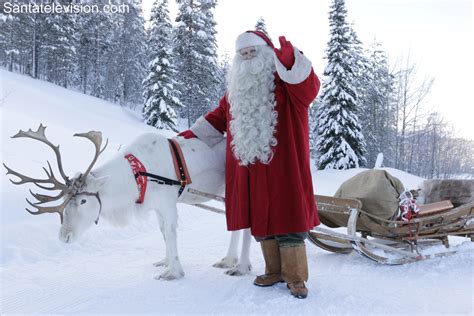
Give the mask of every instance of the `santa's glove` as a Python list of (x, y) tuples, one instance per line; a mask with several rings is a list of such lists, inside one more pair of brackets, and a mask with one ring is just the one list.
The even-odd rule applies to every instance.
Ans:
[(274, 48), (275, 53), (280, 62), (289, 70), (293, 67), (295, 60), (294, 54), (294, 50), (293, 46), (289, 40), (288, 42), (284, 36), (280, 36), (279, 39), (280, 45), (280, 49)]
[(186, 130), (182, 132), (177, 135), (178, 136), (184, 137), (185, 139), (196, 138), (198, 137), (190, 130)]

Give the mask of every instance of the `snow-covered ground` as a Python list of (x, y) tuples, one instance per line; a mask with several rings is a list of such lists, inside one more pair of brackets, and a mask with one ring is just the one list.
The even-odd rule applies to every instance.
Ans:
[[(232, 277), (211, 266), (225, 255), (230, 235), (226, 230), (224, 216), (187, 205), (179, 205), (178, 243), (181, 260), (186, 274), (184, 278), (174, 281), (160, 281), (153, 279), (163, 270), (151, 264), (164, 257), (165, 247), (155, 218), (152, 213), (147, 220), (122, 229), (111, 227), (104, 221), (93, 227), (75, 244), (64, 244), (58, 240), (59, 216), (55, 215), (30, 216), (25, 210), (28, 188), (11, 184), (3, 171), (1, 181), (1, 201), (0, 314), (19, 313), (90, 313), (215, 314), (270, 314), (274, 315), (297, 314), (306, 315), (339, 314), (461, 314), (472, 315), (474, 298), (473, 252), (463, 252), (450, 257), (435, 259), (403, 266), (386, 266), (374, 263), (355, 254), (339, 255), (327, 252), (307, 243), (310, 278), (308, 284), (310, 294), (306, 300), (299, 300), (290, 296), (284, 284), (268, 288), (258, 288), (252, 285), (255, 275), (263, 272), (264, 266), (258, 243), (253, 242), (251, 252), (253, 270), (248, 276)], [(71, 174), (86, 168), (93, 154), (90, 143), (73, 137), (74, 133), (100, 129), (109, 140), (109, 147), (100, 158), (102, 162), (113, 156), (118, 148), (142, 133), (155, 130), (141, 122), (136, 115), (115, 105), (37, 80), (0, 70), (1, 88), (0, 98), (2, 159), (7, 165), (26, 174), (40, 176), (46, 159), (54, 161), (52, 151), (43, 144), (30, 140), (9, 138), (20, 129), (37, 128), (40, 122), (47, 126), (46, 134), (53, 143), (60, 144), (66, 173)], [(334, 193), (342, 182), (363, 169), (343, 171), (315, 171), (313, 176), (316, 193), (330, 195)], [(422, 179), (397, 170), (389, 169), (390, 173), (400, 178), (408, 188), (415, 187)]]

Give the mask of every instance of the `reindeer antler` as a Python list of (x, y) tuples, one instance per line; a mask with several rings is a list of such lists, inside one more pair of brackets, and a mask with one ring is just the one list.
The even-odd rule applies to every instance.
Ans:
[[(45, 213), (56, 213), (60, 214), (61, 224), (63, 219), (63, 212), (65, 207), (69, 201), (67, 197), (60, 205), (54, 206), (40, 206), (40, 204), (56, 201), (61, 199), (66, 195), (71, 195), (71, 190), (69, 187), (69, 179), (65, 174), (62, 165), (61, 156), (59, 150), (59, 146), (55, 146), (46, 138), (45, 133), (46, 127), (41, 124), (36, 132), (30, 129), (26, 132), (21, 130), (11, 138), (18, 138), (22, 137), (27, 138), (31, 138), (42, 142), (52, 148), (55, 154), (58, 165), (58, 169), (65, 183), (63, 183), (56, 179), (49, 162), (47, 160), (48, 169), (43, 167), (47, 177), (46, 179), (42, 179), (32, 178), (15, 171), (3, 164), (7, 171), (7, 175), (11, 174), (19, 178), (19, 181), (10, 180), (13, 184), (18, 185), (28, 183), (32, 183), (42, 189), (47, 190), (60, 190), (61, 192), (55, 196), (51, 196), (40, 194), (36, 194), (29, 190), (32, 196), (40, 202), (33, 203), (26, 199), (29, 204), (39, 210), (35, 212), (31, 211), (27, 208), (26, 209), (30, 214), (37, 215)], [(49, 185), (53, 186), (44, 186)]]
[(45, 135), (45, 131), (46, 127), (41, 124), (36, 132), (34, 132), (30, 129), (26, 132), (20, 130), (16, 135), (12, 136), (12, 138), (21, 138), (19, 137), (31, 138), (42, 142), (52, 148), (56, 156), (59, 171), (62, 177), (66, 183), (68, 182), (68, 178), (65, 174), (63, 170), (60, 152), (59, 151), (59, 146), (55, 146), (47, 139)]
[(34, 203), (30, 202), (27, 198), (26, 200), (28, 204), (37, 209), (39, 210), (35, 212), (31, 211), (27, 208), (26, 209), (30, 214), (34, 215), (38, 215), (46, 213), (58, 213), (60, 216), (61, 223), (63, 223), (63, 213), (66, 206), (70, 199), (66, 198), (60, 205), (47, 207), (41, 206), (38, 205), (43, 203), (45, 202)]
[(102, 144), (102, 133), (97, 131), (90, 131), (86, 133), (78, 133), (74, 134), (74, 136), (87, 138), (88, 139), (95, 145), (95, 154), (93, 159), (91, 163), (87, 169), (82, 176), (82, 179), (85, 179), (89, 173), (96, 162), (100, 154), (104, 151), (108, 144), (108, 139), (102, 150), (100, 148)]
[[(46, 144), (53, 149), (56, 156), (59, 171), (65, 183), (62, 183), (55, 177), (50, 164), (47, 160), (49, 171), (45, 168), (43, 168), (47, 176), (47, 179), (42, 179), (32, 178), (15, 171), (3, 164), (7, 171), (7, 175), (11, 174), (21, 179), (17, 182), (10, 180), (13, 184), (17, 184), (18, 185), (28, 183), (32, 183), (41, 188), (47, 190), (67, 190), (68, 188), (67, 183), (70, 181), (63, 171), (61, 157), (59, 150), (59, 146), (55, 146), (47, 139), (45, 135), (45, 131), (46, 127), (41, 124), (36, 132), (34, 132), (30, 129), (26, 132), (20, 130), (17, 134), (11, 137), (14, 138), (21, 138), (19, 137), (31, 138), (42, 142)], [(52, 187), (48, 187), (40, 184), (52, 184)]]
[[(50, 165), (48, 161), (48, 165), (51, 172), (48, 172), (44, 167), (43, 169), (46, 173), (49, 179), (38, 179), (29, 177), (22, 174), (13, 170), (4, 164), (3, 164), (7, 171), (6, 175), (11, 174), (21, 179), (16, 182), (10, 179), (13, 184), (19, 185), (27, 183), (32, 183), (41, 188), (47, 190), (66, 190), (68, 186), (60, 182), (55, 178)], [(41, 183), (48, 184), (52, 184), (54, 187), (47, 187), (40, 184)]]
[[(34, 193), (30, 190), (31, 195), (39, 202), (33, 203), (26, 199), (27, 203), (39, 211), (34, 212), (26, 209), (30, 214), (37, 215), (47, 213), (59, 213), (62, 223), (64, 210), (71, 197), (79, 190), (87, 176), (96, 162), (99, 155), (107, 148), (108, 140), (102, 150), (100, 148), (102, 144), (102, 136), (101, 132), (93, 131), (86, 133), (73, 134), (76, 136), (87, 138), (94, 143), (96, 151), (93, 159), (86, 172), (77, 179), (72, 179), (72, 181), (65, 175), (62, 164), (61, 155), (59, 151), (59, 146), (55, 146), (46, 138), (45, 133), (46, 127), (41, 124), (36, 132), (30, 129), (26, 132), (20, 131), (11, 138), (18, 138), (22, 137), (35, 139), (44, 143), (53, 149), (58, 165), (58, 169), (65, 183), (63, 183), (56, 179), (48, 160), (48, 169), (43, 168), (48, 179), (38, 179), (29, 177), (15, 171), (3, 164), (7, 171), (7, 175), (11, 174), (21, 179), (17, 181), (10, 180), (13, 184), (18, 185), (28, 183), (32, 183), (42, 189), (49, 190), (60, 190), (61, 192), (55, 196)], [(42, 204), (59, 200), (64, 198), (62, 203), (56, 206), (40, 206)], [(53, 186), (44, 186), (49, 184)]]

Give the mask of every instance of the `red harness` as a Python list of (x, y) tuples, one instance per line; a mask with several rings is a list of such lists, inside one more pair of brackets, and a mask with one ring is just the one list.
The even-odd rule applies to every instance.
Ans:
[(160, 184), (173, 185), (179, 185), (180, 187), (178, 194), (179, 197), (184, 190), (185, 186), (192, 183), (182, 152), (178, 143), (173, 139), (168, 139), (173, 158), (173, 162), (176, 174), (179, 180), (179, 181), (152, 174), (147, 172), (145, 167), (141, 161), (132, 154), (128, 154), (124, 157), (129, 163), (136, 180), (139, 191), (139, 196), (136, 202), (140, 204), (143, 203), (147, 187), (148, 177), (153, 178), (150, 180)]
[(143, 203), (147, 186), (147, 176), (142, 174), (146, 174), (146, 170), (145, 166), (141, 163), (141, 161), (132, 154), (127, 154), (125, 157), (129, 163), (135, 176), (136, 182), (139, 189), (140, 194), (136, 202), (140, 204)]

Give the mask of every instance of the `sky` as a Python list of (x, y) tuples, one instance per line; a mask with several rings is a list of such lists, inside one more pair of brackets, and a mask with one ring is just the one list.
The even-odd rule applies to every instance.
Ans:
[[(471, 75), (474, 54), (473, 39), (472, 2), (467, 0), (346, 0), (349, 22), (354, 22), (354, 28), (366, 48), (375, 39), (381, 44), (393, 66), (409, 57), (411, 62), (417, 65), (419, 81), (425, 78), (434, 78), (434, 84), (425, 104), (426, 110), (436, 110), (455, 127), (457, 135), (474, 140), (473, 102), (470, 96), (473, 82)], [(312, 61), (316, 73), (322, 76), (325, 65), (325, 51), (329, 36), (328, 14), (331, 0), (294, 0), (290, 2), (285, 0), (218, 0), (215, 15), (219, 54), (226, 52), (233, 56), (235, 39), (239, 34), (254, 27), (260, 16), (266, 20), (267, 29), (274, 43), (278, 47), (278, 37), (283, 35), (308, 56)], [(170, 1), (171, 17), (173, 21), (177, 11), (175, 1)], [(143, 0), (145, 17), (154, 0)]]

